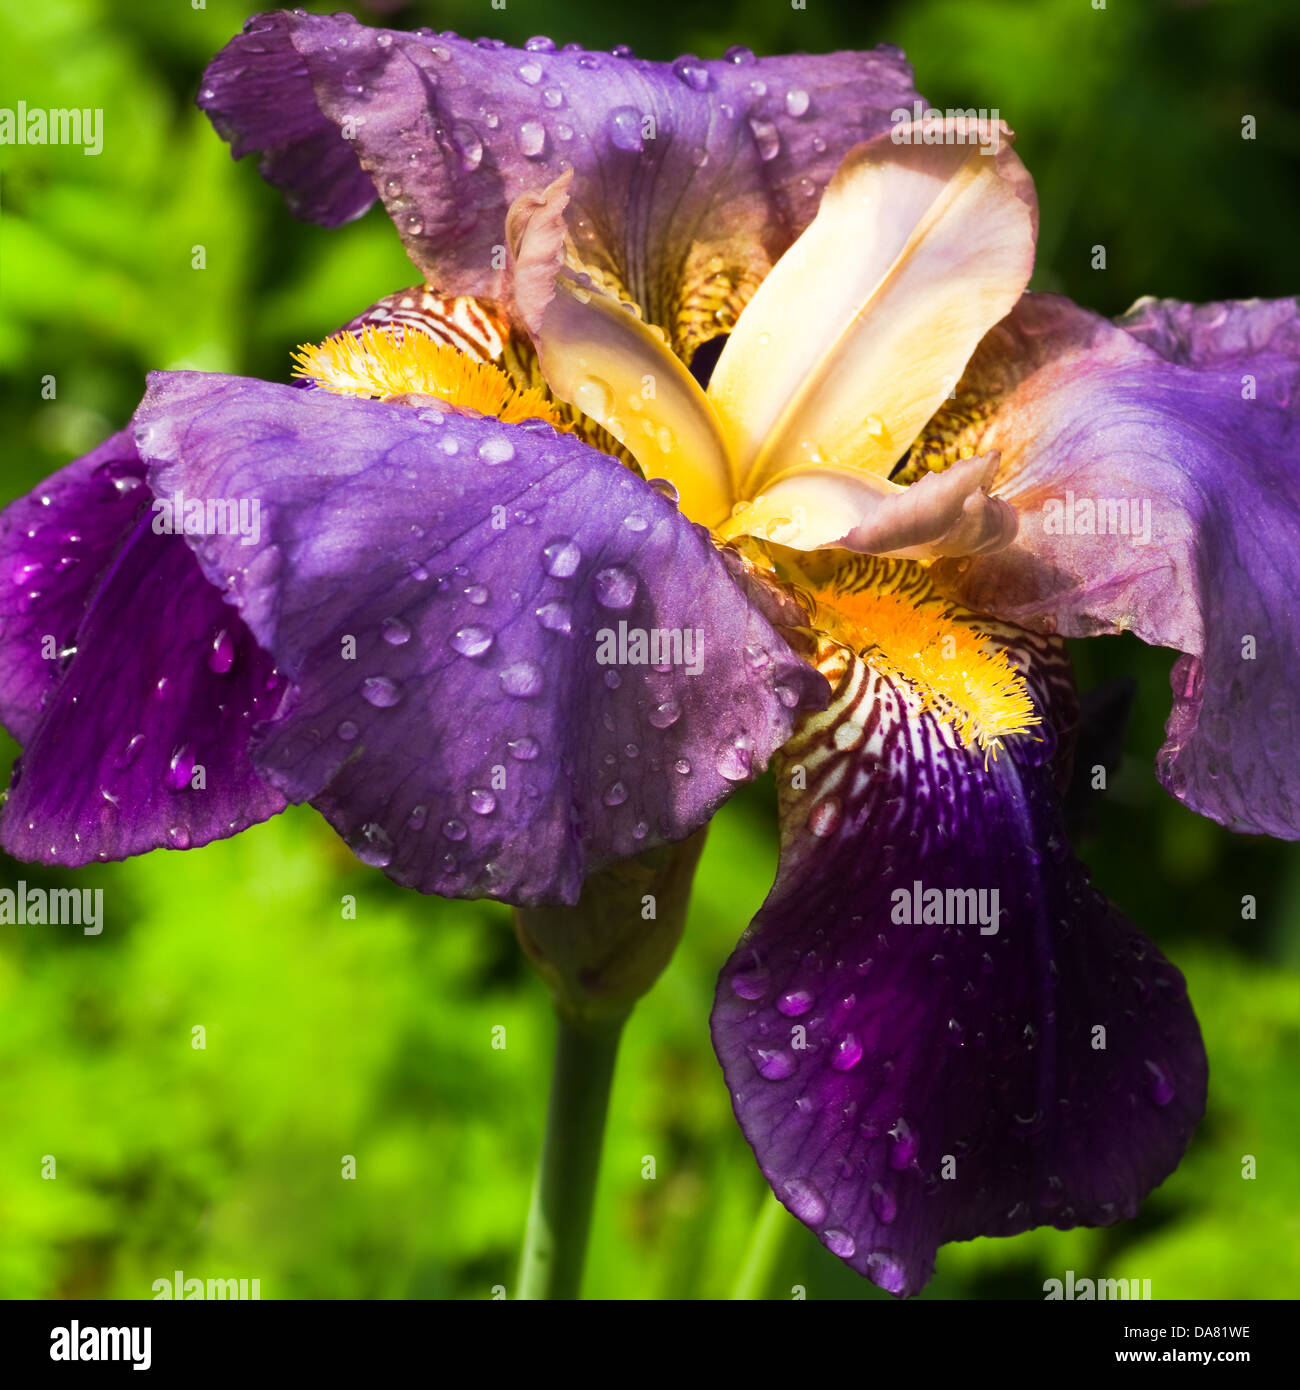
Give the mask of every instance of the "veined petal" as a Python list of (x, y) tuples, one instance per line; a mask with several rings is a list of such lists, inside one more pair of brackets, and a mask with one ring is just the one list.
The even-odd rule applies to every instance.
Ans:
[[(284, 809), (284, 798), (257, 775), (248, 756), (252, 730), (276, 714), (285, 684), (238, 616), (202, 574), (192, 553), (178, 535), (156, 533), (142, 465), (127, 434), (119, 434), (8, 510), (10, 518), (22, 514), (27, 546), (77, 555), (81, 563), (61, 576), (53, 565), (40, 578), (43, 592), (31, 611), (67, 638), (67, 653), (47, 663), (52, 676), (37, 713), (25, 709), (13, 725), (25, 745), (0, 820), (0, 844), (17, 859), (75, 866), (96, 860), (119, 859), (160, 847), (187, 848), (231, 835)], [(6, 640), (35, 641), (35, 632), (6, 628)]]
[(1015, 545), (961, 567), (943, 562), (938, 572), (944, 584), (971, 604), (1072, 636), (1129, 629), (1145, 641), (1184, 652), (1173, 671), (1175, 706), (1157, 768), (1166, 787), (1190, 807), (1237, 829), (1294, 838), (1300, 835), (1300, 715), (1295, 694), (1300, 658), (1300, 394), (1300, 328), (1294, 301), (1191, 306), (1147, 301), (1120, 328), (1055, 296), (1030, 295), (985, 339), (963, 382), (963, 396), (983, 395), (983, 408), (951, 423), (936, 422), (947, 452), (1001, 450), (997, 494), (1016, 506), (1022, 520)]
[(507, 225), (515, 269), (512, 291), (519, 315), (532, 333), (542, 374), (553, 393), (593, 420), (628, 449), (648, 478), (665, 478), (677, 488), (683, 513), (700, 523), (716, 527), (728, 514), (734, 493), (727, 456), (716, 418), (695, 378), (669, 348), (661, 330), (646, 325), (631, 306), (621, 304), (566, 268), (564, 213), (571, 178), (567, 174), (541, 194), (523, 196), (512, 208)]
[(1046, 721), (1041, 738), (1014, 737), (988, 762), (915, 704), (906, 688), (827, 640), (818, 661), (836, 689), (826, 713), (808, 718), (776, 762), (783, 820), (778, 881), (720, 978), (711, 1026), (739, 1122), (778, 1198), (848, 1264), (893, 1294), (911, 1295), (928, 1281), (939, 1244), (980, 1235), (1011, 1235), (1038, 1225), (1103, 1225), (1134, 1214), (1142, 1198), (1175, 1168), (1205, 1105), (1206, 1060), (1181, 976), (1135, 928), (1093, 891), (1064, 839), (1052, 777), (1053, 728), (1063, 717), (1064, 650), (1053, 638), (1011, 637), (1001, 625), (991, 635), (1012, 643)]
[(156, 374), (136, 422), (156, 492), (256, 499), (261, 523), (252, 544), (231, 533), (187, 536), (202, 566), (295, 686), (293, 702), (257, 744), (254, 760), (267, 778), (292, 801), (311, 800), (362, 857), (405, 885), (451, 897), (492, 895), (523, 904), (575, 900), (587, 872), (699, 828), (739, 782), (757, 773), (788, 735), (797, 709), (824, 701), (827, 687), (744, 597), (707, 535), (620, 463), (543, 424), (510, 425), (453, 410), (429, 410), (197, 373)]
[(547, 187), (566, 167), (573, 167), (575, 229), (584, 261), (618, 283), (687, 358), (698, 343), (728, 329), (756, 284), (811, 218), (822, 190), (848, 148), (888, 128), (890, 111), (915, 101), (910, 69), (897, 49), (759, 58), (739, 48), (719, 62), (685, 57), (670, 65), (532, 40), (526, 50), (444, 34), (396, 32), (359, 26), (351, 17), (278, 13), (258, 16), (221, 51), (206, 72), (199, 102), (238, 154), (261, 151), (263, 172), (303, 215), (336, 222), (382, 197), (417, 266), (442, 290), (504, 299), (503, 269), (493, 252), (504, 244), (505, 211), (519, 194)]
[(921, 144), (920, 126), (905, 124), (851, 152), (826, 191), (816, 218), (755, 293), (722, 352), (707, 391), (720, 417), (737, 466), (744, 498), (753, 499), (779, 479), (813, 468), (886, 477), (945, 399), (983, 335), (1016, 304), (1032, 268), (1037, 209), (1030, 179), (1002, 132), (996, 155), (975, 143), (979, 130), (960, 118), (945, 123), (945, 144)]

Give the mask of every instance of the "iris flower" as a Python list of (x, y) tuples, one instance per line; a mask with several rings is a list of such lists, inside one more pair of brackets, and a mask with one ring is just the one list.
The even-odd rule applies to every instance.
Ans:
[[(711, 1029), (738, 1120), (775, 1195), (849, 1265), (894, 1294), (916, 1293), (946, 1241), (1120, 1220), (1176, 1167), (1205, 1106), (1207, 1062), (1181, 974), (1089, 882), (1062, 824), (1078, 709), (1063, 637), (1125, 631), (1178, 652), (1160, 780), (1184, 804), (1238, 831), (1300, 835), (1294, 676), (1300, 641), (1300, 490), (1294, 398), (1300, 343), (1295, 301), (1187, 305), (1147, 299), (1115, 323), (1055, 296), (1027, 293), (1037, 224), (1033, 186), (1003, 126), (890, 118), (919, 99), (898, 50), (658, 64), (534, 40), (525, 47), (365, 28), (349, 18), (275, 14), (252, 19), (206, 73), (199, 104), (303, 216), (335, 226), (382, 199), (423, 279), (298, 356), (307, 389), (193, 372), (156, 373), (130, 427), (7, 509), (0, 540), (12, 579), (0, 610), (0, 713), (26, 747), (0, 825), (4, 848), (21, 858), (72, 865), (230, 835), (294, 802), (312, 802), (365, 861), (422, 893), (497, 897), (563, 929), (589, 880), (699, 831), (734, 787), (774, 762), (782, 828), (777, 882), (721, 973)], [(257, 500), (258, 526), (159, 534), (157, 502), (186, 502)], [(617, 973), (593, 971), (582, 987), (623, 1005)]]

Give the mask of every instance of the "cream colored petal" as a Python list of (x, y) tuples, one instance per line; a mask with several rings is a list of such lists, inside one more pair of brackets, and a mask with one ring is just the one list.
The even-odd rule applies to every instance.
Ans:
[(515, 265), (513, 287), (516, 314), (525, 322), (537, 348), (541, 370), (552, 393), (596, 421), (630, 451), (649, 478), (665, 478), (677, 488), (682, 512), (697, 522), (715, 527), (729, 515), (734, 494), (726, 447), (717, 418), (697, 382), (668, 347), (662, 332), (645, 324), (634, 310), (609, 297), (566, 264), (573, 252), (562, 222), (568, 181), (563, 177), (543, 193), (522, 196), (511, 209), (506, 225)]
[(958, 119), (944, 123), (945, 138), (986, 136), (989, 143), (895, 143), (895, 134), (922, 139), (921, 127), (906, 124), (849, 152), (828, 188), (815, 220), (778, 263), (745, 308), (716, 365), (708, 390), (735, 458), (742, 497), (752, 498), (791, 470), (848, 471), (885, 477), (948, 395), (981, 337), (1015, 305), (1031, 273), (1037, 211), (1031, 181), (1009, 146), (1010, 131), (997, 128), (998, 151), (986, 153), (994, 134)]
[(985, 553), (1008, 546), (1018, 533), (1019, 517), (1013, 505), (988, 493), (1001, 456), (996, 452), (959, 462), (944, 473), (929, 474), (905, 488), (873, 476), (813, 470), (785, 476), (734, 517), (725, 535), (751, 534), (799, 550), (833, 548), (897, 558), (922, 559)]

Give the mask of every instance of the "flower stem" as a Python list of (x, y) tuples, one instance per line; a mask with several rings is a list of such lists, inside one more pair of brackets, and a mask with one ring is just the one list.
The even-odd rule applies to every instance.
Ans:
[(758, 1300), (764, 1298), (775, 1267), (793, 1223), (789, 1213), (775, 1197), (768, 1192), (755, 1224), (743, 1265), (736, 1280), (731, 1296), (732, 1300)]
[(576, 1299), (579, 1295), (600, 1160), (608, 1102), (620, 1037), (626, 1014), (611, 1020), (581, 1023), (557, 1009), (557, 1034), (553, 1075), (543, 1144), (526, 1228), (518, 1281), (518, 1299)]

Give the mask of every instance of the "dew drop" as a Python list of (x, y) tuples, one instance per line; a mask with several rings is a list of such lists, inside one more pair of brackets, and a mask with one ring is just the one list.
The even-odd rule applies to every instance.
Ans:
[(537, 740), (529, 736), (522, 736), (508, 742), (507, 747), (511, 757), (518, 761), (532, 761), (538, 757), (540, 750)]
[(483, 606), (490, 600), (490, 592), (486, 586), (479, 584), (468, 586), (464, 591), (464, 596), (470, 603), (476, 606)]
[(520, 124), (518, 131), (518, 142), (521, 153), (528, 158), (539, 158), (545, 150), (546, 134), (544, 126), (536, 120), (526, 120)]
[(336, 734), (342, 741), (349, 742), (355, 740), (359, 733), (359, 727), (354, 721), (345, 720), (340, 722), (336, 729)]
[(480, 443), (477, 450), (478, 457), (487, 465), (496, 466), (509, 462), (514, 456), (515, 451), (513, 446), (506, 438), (499, 436), (494, 436)]
[(687, 759), (679, 759), (674, 764), (675, 770), (682, 775), (689, 775), (691, 771), (691, 765)]
[(387, 617), (382, 624), (382, 635), (385, 642), (392, 646), (402, 646), (411, 638), (411, 629), (404, 621), (395, 617)]
[(788, 1017), (798, 1017), (808, 1012), (813, 1003), (813, 996), (806, 990), (796, 990), (784, 994), (777, 1002), (777, 1008), (784, 1015)]
[(229, 673), (233, 665), (235, 652), (234, 642), (227, 630), (223, 628), (214, 636), (207, 659), (208, 669), (217, 674)]
[(472, 788), (469, 794), (469, 802), (472, 812), (484, 816), (492, 814), (495, 810), (497, 805), (497, 799), (491, 791), (483, 788)]
[(637, 587), (637, 579), (625, 569), (613, 566), (600, 571), (595, 575), (593, 587), (597, 601), (604, 607), (615, 610), (627, 609), (634, 599)]
[(663, 729), (672, 726), (681, 717), (681, 707), (677, 701), (670, 699), (657, 704), (650, 712), (648, 716), (649, 722), (656, 728)]
[(558, 578), (567, 578), (573, 575), (581, 564), (582, 552), (577, 543), (570, 538), (557, 538), (548, 543), (542, 551), (545, 568), (548, 575)]
[(502, 689), (509, 695), (516, 698), (531, 698), (537, 696), (543, 688), (544, 680), (543, 672), (535, 661), (524, 659), (506, 667), (498, 674)]
[(393, 846), (391, 839), (378, 823), (371, 822), (362, 827), (362, 841), (353, 847), (353, 851), (362, 862), (373, 867), (386, 867), (392, 862)]
[(189, 744), (183, 744), (172, 753), (164, 780), (170, 790), (179, 791), (189, 786), (196, 762), (193, 750)]
[(796, 1217), (807, 1224), (816, 1225), (825, 1219), (827, 1209), (825, 1199), (815, 1185), (808, 1178), (796, 1177), (787, 1180), (783, 1185), (786, 1204)]
[(739, 972), (730, 979), (730, 986), (734, 994), (741, 998), (752, 1001), (762, 998), (769, 986), (770, 976), (767, 970), (761, 967), (747, 971)]
[(463, 822), (454, 818), (446, 821), (442, 828), (443, 835), (448, 839), (454, 841), (460, 841), (465, 839), (468, 833), (467, 828)]
[(708, 89), (711, 79), (709, 71), (703, 63), (691, 56), (678, 58), (672, 65), (675, 75), (684, 83), (696, 91), (704, 91)]
[(719, 746), (715, 763), (718, 773), (727, 780), (735, 782), (746, 780), (751, 775), (752, 755), (750, 740), (745, 735), (738, 735)]
[(568, 604), (559, 600), (554, 600), (540, 606), (534, 612), (541, 626), (547, 630), (567, 635), (572, 631), (572, 614)]
[(639, 152), (643, 146), (641, 130), (643, 118), (643, 113), (630, 106), (620, 106), (611, 111), (607, 120), (607, 127), (610, 138), (615, 147), (628, 152)]
[(837, 1043), (831, 1057), (831, 1066), (838, 1071), (848, 1071), (857, 1065), (863, 1054), (863, 1048), (856, 1036), (851, 1032), (845, 1034)]
[(787, 93), (785, 97), (785, 105), (787, 113), (792, 117), (799, 118), (806, 114), (810, 105), (810, 96), (804, 89), (792, 88)]
[(606, 789), (602, 796), (602, 803), (609, 807), (615, 807), (624, 803), (628, 797), (628, 790), (623, 782), (617, 781)]
[(412, 810), (406, 823), (410, 829), (418, 831), (423, 829), (427, 820), (427, 805), (417, 805)]
[(461, 655), (473, 658), (481, 656), (491, 648), (494, 638), (490, 630), (480, 625), (472, 625), (456, 630), (449, 639), (449, 645)]
[(794, 1063), (789, 1053), (779, 1049), (771, 1049), (756, 1048), (752, 1057), (757, 1072), (767, 1080), (784, 1080), (793, 1073)]
[(1147, 1071), (1147, 1092), (1152, 1102), (1159, 1107), (1167, 1106), (1175, 1097), (1175, 1089), (1162, 1067), (1148, 1059), (1144, 1064)]
[(897, 1213), (897, 1204), (893, 1193), (881, 1183), (877, 1182), (872, 1184), (871, 1193), (871, 1207), (878, 1220), (885, 1224), (892, 1223)]
[(393, 680), (384, 676), (372, 676), (365, 679), (362, 684), (361, 691), (364, 699), (373, 706), (379, 708), (389, 708), (397, 704), (401, 698), (400, 688)]
[(827, 1228), (822, 1234), (821, 1238), (826, 1247), (834, 1254), (844, 1259), (850, 1259), (856, 1253), (856, 1244), (853, 1237), (845, 1230), (838, 1228)]
[(543, 71), (540, 65), (534, 61), (526, 61), (517, 70), (517, 75), (526, 85), (535, 86), (542, 80)]
[(749, 119), (749, 125), (755, 140), (760, 160), (767, 162), (775, 158), (780, 152), (780, 136), (775, 125), (768, 121)]

